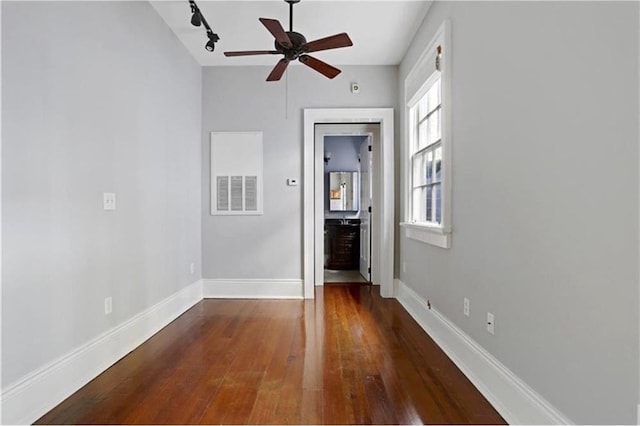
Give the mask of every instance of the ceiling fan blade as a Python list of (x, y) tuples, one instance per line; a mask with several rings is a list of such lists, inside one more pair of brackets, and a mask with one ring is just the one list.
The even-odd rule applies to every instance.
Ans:
[(303, 55), (299, 57), (299, 61), (311, 68), (317, 71), (327, 77), (331, 79), (335, 78), (339, 74), (341, 73), (341, 70), (311, 56), (307, 55)]
[(272, 71), (267, 78), (266, 81), (279, 81), (282, 76), (287, 68), (289, 62), (286, 58), (282, 58), (276, 65), (273, 69)]
[(313, 52), (332, 49), (352, 46), (354, 44), (346, 33), (341, 33), (335, 35), (320, 39), (315, 40), (307, 43), (303, 46), (304, 52)]
[(277, 51), (258, 50), (254, 51), (236, 51), (224, 52), (224, 55), (228, 57), (242, 56), (257, 55), (276, 54), (280, 53)]
[(267, 29), (274, 37), (277, 42), (284, 47), (288, 48), (292, 46), (292, 42), (282, 26), (278, 20), (271, 19), (265, 18), (259, 18), (259, 20)]

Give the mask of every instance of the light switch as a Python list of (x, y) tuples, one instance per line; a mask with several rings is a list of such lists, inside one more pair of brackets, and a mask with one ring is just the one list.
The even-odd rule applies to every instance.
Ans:
[(116, 210), (116, 194), (114, 193), (103, 193), (103, 206), (104, 210)]
[(287, 185), (290, 186), (297, 186), (298, 184), (298, 180), (296, 179), (291, 178), (287, 179)]

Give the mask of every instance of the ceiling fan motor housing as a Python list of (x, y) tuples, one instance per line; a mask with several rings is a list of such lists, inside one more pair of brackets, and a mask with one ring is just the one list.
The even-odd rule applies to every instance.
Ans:
[(292, 61), (297, 59), (301, 55), (306, 52), (302, 47), (307, 43), (306, 39), (302, 34), (295, 32), (286, 32), (292, 44), (291, 48), (283, 46), (277, 41), (275, 41), (275, 48), (278, 52), (283, 54), (287, 60)]

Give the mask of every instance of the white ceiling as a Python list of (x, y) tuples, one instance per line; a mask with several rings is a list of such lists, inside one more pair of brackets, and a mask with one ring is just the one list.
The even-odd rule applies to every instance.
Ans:
[[(335, 65), (397, 65), (401, 60), (409, 44), (432, 2), (431, 0), (302, 0), (294, 6), (293, 30), (301, 33), (310, 41), (346, 31), (354, 43), (352, 47), (314, 53), (317, 58)], [(278, 19), (285, 29), (289, 30), (289, 5), (282, 0), (263, 0), (255, 1), (233, 0), (195, 0), (214, 32), (221, 36), (214, 52), (207, 52), (204, 47), (207, 39), (204, 27), (195, 27), (190, 24), (191, 14), (188, 0), (161, 0), (150, 2), (160, 15), (201, 65), (206, 66), (261, 65), (274, 65), (278, 59), (273, 55), (227, 58), (221, 52), (239, 50), (273, 50), (273, 37), (259, 21), (259, 17)]]

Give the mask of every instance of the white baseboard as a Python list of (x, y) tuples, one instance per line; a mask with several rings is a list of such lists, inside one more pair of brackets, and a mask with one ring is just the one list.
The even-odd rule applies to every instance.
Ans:
[(504, 418), (510, 424), (574, 424), (570, 420), (466, 334), (443, 315), (434, 308), (429, 309), (425, 300), (403, 282), (399, 280), (396, 295), (398, 300), (416, 321), (443, 350)]
[(106, 332), (80, 347), (31, 373), (2, 391), (2, 424), (31, 424), (36, 420), (145, 341), (202, 299), (202, 281), (197, 281), (116, 327)]
[[(248, 298), (303, 299), (303, 280), (231, 279), (206, 279), (194, 283), (73, 351), (33, 372), (3, 390), (1, 399), (3, 424), (30, 424), (36, 420), (156, 333), (203, 298)], [(425, 300), (402, 282), (398, 280), (396, 297), (410, 314), (456, 364), (478, 389), (510, 424), (572, 424), (571, 421), (434, 308), (428, 309)]]
[(203, 298), (228, 298), (251, 299), (301, 299), (304, 297), (303, 288), (303, 281), (298, 279), (203, 279)]

